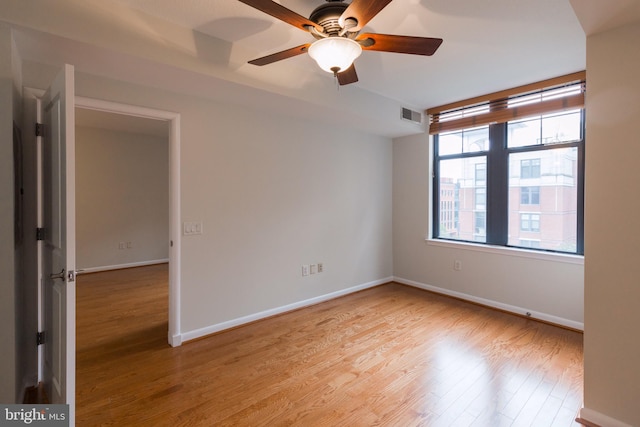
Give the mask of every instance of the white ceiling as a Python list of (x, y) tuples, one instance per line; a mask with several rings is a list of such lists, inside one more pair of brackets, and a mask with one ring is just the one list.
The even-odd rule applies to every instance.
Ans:
[[(393, 0), (362, 31), (380, 33), (443, 38), (444, 42), (433, 57), (366, 51), (356, 62), (359, 78), (358, 87), (416, 108), (422, 109), (485, 93), (585, 69), (585, 35), (568, 0)], [(310, 35), (235, 0), (110, 0), (125, 3), (131, 7), (229, 42), (246, 53), (244, 62), (314, 40)], [(330, 74), (322, 72), (306, 54), (259, 68), (265, 75), (295, 70), (302, 79), (311, 72), (326, 80), (333, 79)], [(279, 0), (282, 5), (305, 17), (324, 0)]]
[[(125, 38), (127, 23), (134, 22), (160, 45), (179, 53), (166, 62), (153, 51), (148, 55), (131, 54), (114, 44), (92, 39), (91, 28), (74, 23), (82, 32), (43, 30), (31, 13), (20, 14), (23, 0), (12, 0), (17, 19), (5, 12), (10, 23), (12, 18), (20, 26), (15, 39), (23, 58), (56, 66), (71, 62), (77, 71), (224, 102), (243, 105), (296, 118), (310, 119), (331, 125), (342, 125), (389, 137), (418, 133), (423, 128), (400, 120), (400, 106), (422, 111), (431, 107), (584, 69), (586, 65), (586, 35), (640, 20), (640, 0), (393, 0), (362, 30), (367, 32), (443, 38), (444, 42), (434, 56), (428, 57), (383, 52), (365, 51), (356, 62), (359, 79), (357, 83), (338, 88), (331, 75), (319, 69), (308, 55), (302, 55), (262, 67), (246, 64), (249, 60), (312, 41), (309, 34), (262, 13), (236, 0), (66, 0), (57, 7), (82, 7), (84, 13), (102, 16), (103, 22), (112, 22), (123, 34), (109, 33), (115, 41)], [(278, 0), (283, 5), (305, 17), (324, 0)], [(187, 30), (197, 49), (195, 56), (182, 50), (181, 39), (172, 44), (173, 34), (185, 34), (171, 28)], [(168, 24), (164, 26), (140, 17), (139, 13)]]

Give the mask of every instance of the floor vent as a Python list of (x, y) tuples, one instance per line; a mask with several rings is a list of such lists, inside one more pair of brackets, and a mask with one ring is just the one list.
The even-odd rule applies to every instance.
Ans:
[(419, 124), (423, 123), (422, 122), (422, 114), (419, 112), (408, 109), (403, 107), (402, 110), (401, 115), (402, 119), (413, 122)]

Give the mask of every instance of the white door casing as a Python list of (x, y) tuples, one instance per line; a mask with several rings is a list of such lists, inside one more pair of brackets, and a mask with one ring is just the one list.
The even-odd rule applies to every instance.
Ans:
[(180, 346), (182, 342), (180, 319), (180, 286), (181, 264), (180, 256), (181, 248), (180, 182), (180, 125), (181, 117), (179, 113), (139, 106), (79, 96), (75, 97), (75, 106), (80, 108), (156, 120), (166, 121), (169, 126), (168, 138), (169, 142), (169, 237), (170, 244), (169, 251), (169, 293), (168, 344), (173, 347)]

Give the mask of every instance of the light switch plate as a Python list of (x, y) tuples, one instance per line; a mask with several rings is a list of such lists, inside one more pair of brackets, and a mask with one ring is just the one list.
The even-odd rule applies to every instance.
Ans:
[(193, 221), (189, 222), (184, 222), (183, 225), (183, 235), (199, 235), (203, 234), (203, 228), (202, 221)]

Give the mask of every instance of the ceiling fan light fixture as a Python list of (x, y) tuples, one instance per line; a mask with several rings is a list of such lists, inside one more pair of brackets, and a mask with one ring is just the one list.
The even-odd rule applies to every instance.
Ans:
[(321, 69), (334, 74), (345, 71), (352, 65), (354, 61), (362, 52), (362, 48), (359, 43), (351, 39), (343, 37), (337, 37), (333, 36), (317, 40), (309, 47), (308, 52), (311, 57), (315, 60)]

